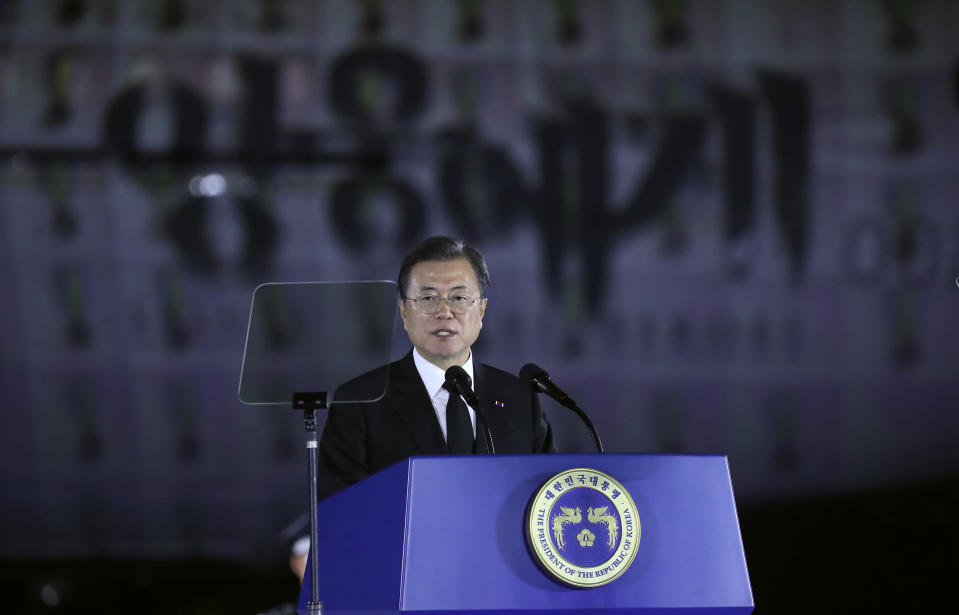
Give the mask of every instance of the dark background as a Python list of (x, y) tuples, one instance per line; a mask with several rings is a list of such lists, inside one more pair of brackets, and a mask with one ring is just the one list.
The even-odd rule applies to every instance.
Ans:
[[(264, 281), (394, 279), (400, 258), (417, 239), (439, 232), (467, 238), (486, 254), (494, 282), (477, 358), (513, 371), (536, 360), (592, 414), (610, 452), (728, 454), (758, 613), (944, 608), (959, 554), (959, 378), (959, 208), (959, 4), (947, 1), (429, 1), (222, 0), (218, 1), (6, 0), (0, 3), (0, 506), (0, 610), (7, 612), (257, 612), (295, 597), (282, 530), (305, 510), (302, 423), (291, 410), (240, 405), (236, 391), (252, 290)], [(589, 440), (568, 415), (549, 406), (563, 451), (588, 451)], [(275, 343), (296, 345), (296, 318), (272, 313)]]

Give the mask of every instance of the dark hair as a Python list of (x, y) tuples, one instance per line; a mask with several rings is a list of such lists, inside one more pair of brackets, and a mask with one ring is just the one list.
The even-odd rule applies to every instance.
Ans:
[(473, 268), (479, 284), (481, 297), (486, 297), (490, 283), (490, 278), (487, 266), (484, 258), (476, 249), (462, 241), (444, 236), (433, 236), (422, 241), (418, 244), (407, 254), (402, 263), (398, 277), (399, 294), (401, 298), (405, 300), (410, 271), (416, 264), (426, 261), (449, 261), (464, 258), (468, 260)]

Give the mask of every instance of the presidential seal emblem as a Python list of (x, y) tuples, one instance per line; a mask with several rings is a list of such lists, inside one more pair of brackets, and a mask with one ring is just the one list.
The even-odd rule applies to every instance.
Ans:
[(538, 564), (551, 576), (566, 585), (582, 588), (596, 587), (607, 584), (621, 576), (633, 563), (640, 541), (640, 520), (631, 496), (619, 482), (605, 473), (590, 468), (576, 468), (563, 471), (547, 480), (531, 499), (526, 518), (526, 534), (530, 550)]

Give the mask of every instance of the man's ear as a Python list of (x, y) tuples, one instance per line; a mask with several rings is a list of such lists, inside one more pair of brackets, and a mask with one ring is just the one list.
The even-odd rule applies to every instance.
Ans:
[(407, 327), (407, 302), (402, 299), (398, 299), (398, 305), (404, 331), (408, 330)]

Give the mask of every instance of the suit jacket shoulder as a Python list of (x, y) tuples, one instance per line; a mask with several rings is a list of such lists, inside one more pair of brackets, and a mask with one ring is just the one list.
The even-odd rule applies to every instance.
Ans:
[[(410, 456), (447, 454), (447, 448), (431, 401), (410, 353), (399, 360), (370, 371), (338, 387), (320, 440), (319, 495), (324, 497)], [(475, 387), (481, 411), (489, 420), (497, 452), (519, 454), (555, 451), (551, 429), (540, 407), (537, 395), (514, 375), (486, 364), (475, 364)], [(480, 434), (476, 441), (483, 443), (476, 452), (486, 452), (485, 441)], [(367, 403), (351, 403), (359, 400), (374, 400)]]
[(331, 403), (338, 404), (360, 401), (373, 401), (379, 399), (386, 393), (389, 374), (393, 372), (395, 363), (378, 367), (352, 379), (342, 384), (335, 390)]

